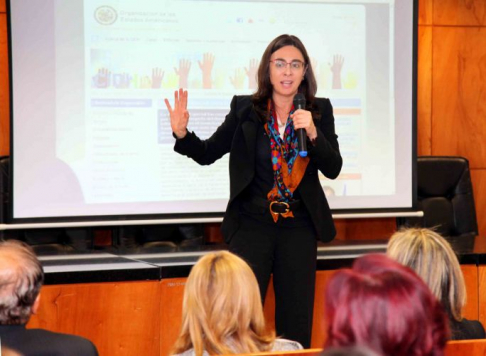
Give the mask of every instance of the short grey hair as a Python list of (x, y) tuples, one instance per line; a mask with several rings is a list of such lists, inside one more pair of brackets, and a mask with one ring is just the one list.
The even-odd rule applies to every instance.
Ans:
[(38, 296), (44, 280), (44, 272), (41, 264), (32, 248), (25, 243), (15, 240), (9, 240), (7, 241), (0, 241), (0, 325), (13, 325), (26, 324), (29, 320), (32, 313), (32, 308)]

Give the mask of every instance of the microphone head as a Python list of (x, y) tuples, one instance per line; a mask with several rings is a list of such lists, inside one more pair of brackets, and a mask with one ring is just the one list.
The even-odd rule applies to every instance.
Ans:
[(306, 101), (305, 95), (301, 93), (297, 93), (294, 97), (293, 102), (295, 109), (305, 109)]

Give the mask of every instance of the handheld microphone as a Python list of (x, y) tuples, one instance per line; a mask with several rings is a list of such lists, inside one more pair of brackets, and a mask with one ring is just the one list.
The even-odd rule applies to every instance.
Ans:
[[(297, 130), (297, 131), (299, 154), (302, 158), (307, 156), (307, 150), (306, 133), (305, 129), (301, 128)], [(305, 109), (306, 100), (305, 96), (301, 93), (297, 93), (294, 97), (293, 102), (295, 110), (301, 109)]]

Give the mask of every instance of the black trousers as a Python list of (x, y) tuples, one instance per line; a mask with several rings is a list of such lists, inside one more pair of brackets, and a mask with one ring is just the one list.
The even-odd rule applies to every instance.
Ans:
[(275, 293), (275, 319), (277, 336), (300, 342), (306, 348), (310, 347), (312, 327), (316, 269), (317, 243), (315, 230), (309, 217), (281, 218), (275, 224), (271, 218), (270, 214), (260, 215), (242, 213), (240, 218), (241, 226), (230, 242), (230, 251), (238, 255), (248, 262), (256, 275), (263, 301), (265, 297), (270, 277), (272, 273)]

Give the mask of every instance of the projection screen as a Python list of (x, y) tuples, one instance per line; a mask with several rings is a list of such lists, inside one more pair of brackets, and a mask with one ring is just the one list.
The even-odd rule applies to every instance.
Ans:
[(255, 72), (264, 49), (273, 38), (284, 33), (295, 34), (306, 45), (318, 83), (318, 97), (329, 97), (333, 105), (336, 129), (344, 162), (340, 176), (333, 181), (320, 177), (333, 212), (413, 209), (414, 198), (413, 179), (415, 112), (416, 2), (408, 0), (315, 1), (107, 0), (14, 0), (8, 4), (10, 43), (13, 186), (13, 221), (70, 219), (77, 220), (146, 216), (195, 218), (221, 215), (225, 210), (229, 194), (228, 154), (213, 165), (203, 167), (173, 151), (174, 142), (163, 98), (173, 99), (174, 90), (182, 86), (189, 91), (190, 130), (205, 139), (223, 122), (233, 95), (251, 95), (256, 89)]

